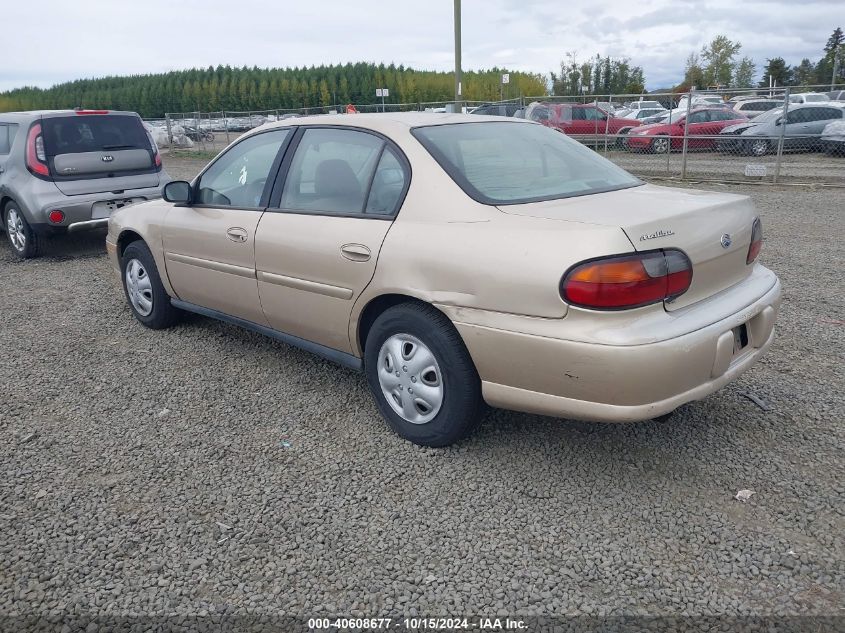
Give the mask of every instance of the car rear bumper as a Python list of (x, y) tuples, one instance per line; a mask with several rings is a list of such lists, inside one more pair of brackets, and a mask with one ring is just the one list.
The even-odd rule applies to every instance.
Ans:
[[(139, 202), (161, 198), (162, 187), (158, 186), (148, 188), (127, 190), (119, 194), (108, 192), (89, 195), (73, 196), (58, 196), (54, 199), (46, 203), (42, 202), (34, 215), (36, 219), (30, 226), (39, 234), (54, 234), (101, 228), (105, 228), (108, 223), (108, 215), (101, 217), (94, 216), (104, 214), (106, 210), (97, 208), (97, 203), (108, 203), (130, 199)], [(49, 222), (49, 213), (54, 210), (61, 210), (64, 215), (64, 220), (58, 224)]]
[[(568, 316), (560, 320), (561, 338), (499, 329), (489, 324), (455, 322), (480, 373), (484, 398), (491, 406), (565, 418), (618, 422), (647, 420), (669, 412), (689, 401), (700, 399), (724, 386), (752, 366), (771, 345), (781, 296), (780, 282), (772, 272), (760, 266), (755, 276), (701, 303), (713, 306), (694, 305), (682, 311), (653, 316), (653, 324), (664, 323), (652, 334), (653, 342), (638, 343), (650, 337), (646, 331), (632, 327), (631, 339), (635, 344), (625, 344), (613, 333), (604, 342), (565, 339)], [(746, 326), (748, 345), (734, 353), (734, 328)], [(708, 313), (721, 315), (716, 322), (701, 323)], [(736, 305), (730, 314), (724, 315), (724, 307)], [(598, 326), (595, 331), (600, 337), (604, 331)], [(679, 326), (687, 330), (677, 335)], [(671, 331), (671, 338), (661, 338)]]

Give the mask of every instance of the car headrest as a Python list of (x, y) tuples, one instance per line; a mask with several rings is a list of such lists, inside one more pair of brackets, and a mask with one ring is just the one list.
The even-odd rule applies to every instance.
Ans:
[(344, 196), (356, 196), (361, 194), (361, 186), (352, 169), (348, 163), (341, 159), (329, 159), (318, 164), (315, 175), (315, 193), (319, 196), (327, 197)]

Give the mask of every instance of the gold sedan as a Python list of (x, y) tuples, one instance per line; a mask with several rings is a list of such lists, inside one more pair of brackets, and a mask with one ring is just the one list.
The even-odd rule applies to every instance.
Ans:
[(622, 422), (654, 418), (715, 391), (749, 368), (771, 344), (780, 297), (780, 280), (757, 262), (763, 236), (760, 222), (748, 197), (647, 185), (565, 135), (530, 122), (496, 117), (410, 113), (300, 118), (263, 126), (235, 141), (190, 183), (175, 181), (165, 187), (164, 199), (121, 209), (110, 217), (107, 247), (135, 318), (150, 329), (167, 327), (188, 311), (234, 323), (364, 371), (381, 414), (400, 435), (421, 445), (444, 446), (463, 438), (479, 419), (483, 404), (559, 417)]

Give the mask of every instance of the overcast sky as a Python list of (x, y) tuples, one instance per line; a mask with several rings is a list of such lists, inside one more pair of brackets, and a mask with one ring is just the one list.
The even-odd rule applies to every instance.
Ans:
[[(98, 0), (29, 2), (6, 0), (2, 11), (4, 26), (0, 46), (0, 91), (23, 85), (47, 86), (75, 78), (157, 72), (220, 64), (277, 67), (356, 61), (393, 62), (423, 69), (450, 70), (453, 66), (453, 0), (277, 0), (269, 3), (252, 0)], [(843, 0), (463, 0), (463, 67), (470, 70), (494, 66), (544, 73), (554, 69), (570, 50), (582, 57), (604, 54), (629, 57), (633, 64), (643, 66), (649, 89), (680, 83), (686, 56), (720, 33), (743, 44), (742, 54), (751, 55), (760, 71), (767, 57), (782, 56), (792, 65), (807, 56), (815, 62), (838, 20), (844, 27)]]

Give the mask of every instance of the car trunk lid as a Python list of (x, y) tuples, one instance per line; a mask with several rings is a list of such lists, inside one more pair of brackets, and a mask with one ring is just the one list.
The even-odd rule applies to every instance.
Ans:
[(154, 147), (140, 120), (136, 115), (112, 113), (76, 113), (67, 115), (44, 117), (41, 124), (46, 155), (51, 175), (58, 189), (65, 195), (80, 195), (112, 191), (116, 192), (158, 186), (160, 169), (156, 162)]
[(680, 249), (688, 256), (693, 266), (693, 278), (688, 291), (674, 300), (665, 302), (666, 310), (672, 311), (698, 302), (740, 282), (750, 275), (752, 266), (746, 264), (755, 212), (749, 197), (695, 190), (645, 185), (614, 192), (527, 204), (499, 207), (504, 213), (621, 227), (637, 252), (659, 249)]

